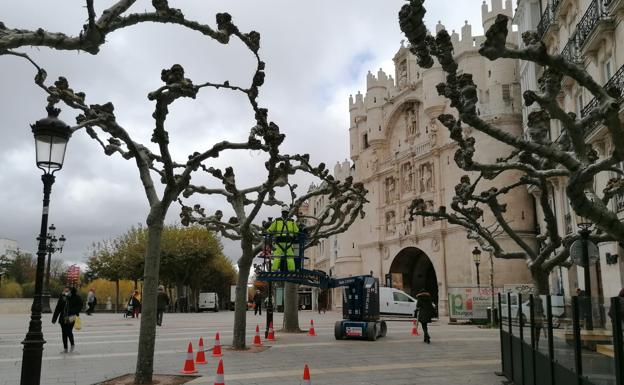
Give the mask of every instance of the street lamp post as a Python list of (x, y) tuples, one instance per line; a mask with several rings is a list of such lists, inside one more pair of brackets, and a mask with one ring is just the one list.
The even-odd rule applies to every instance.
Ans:
[(491, 301), (491, 317), (490, 317), (491, 324), (493, 327), (496, 323), (495, 307), (495, 299), (494, 276), (494, 272), (493, 253), (491, 249), (489, 250), (490, 266), (490, 279)]
[(46, 249), (47, 247), (48, 257), (45, 278), (44, 286), (42, 294), (42, 313), (51, 313), (50, 300), (50, 281), (51, 259), (53, 253), (57, 252), (62, 253), (63, 247), (66, 240), (63, 234), (58, 239), (55, 234), (56, 228), (53, 223), (48, 229), (48, 233), (46, 237), (47, 242)]
[(28, 331), (22, 344), (24, 344), (20, 385), (35, 385), (40, 384), (41, 366), (44, 341), (41, 322), (42, 302), (42, 293), (44, 277), (45, 259), (47, 251), (46, 236), (51, 188), (55, 180), (54, 173), (62, 168), (67, 144), (71, 133), (71, 128), (58, 118), (60, 110), (49, 104), (46, 109), (48, 113), (47, 117), (39, 120), (31, 127), (34, 135), (36, 147), (36, 166), (43, 171), (42, 180), (44, 188), (43, 206), (40, 230), (38, 238), (37, 262), (34, 299), (31, 309), (31, 318)]
[(477, 280), (477, 286), (480, 290), (480, 277), (479, 270), (481, 254), (481, 250), (477, 247), (475, 246), (474, 250), (472, 252), (473, 260), (476, 266)]
[(584, 270), (584, 278), (585, 288), (584, 292), (585, 298), (585, 326), (586, 330), (593, 330), (593, 325), (591, 293), (591, 279), (590, 268), (591, 264), (590, 262), (589, 243), (590, 245), (589, 237), (591, 233), (591, 228), (593, 225), (590, 220), (584, 217), (577, 215), (577, 225), (579, 229), (579, 235), (581, 236), (582, 246), (582, 262)]

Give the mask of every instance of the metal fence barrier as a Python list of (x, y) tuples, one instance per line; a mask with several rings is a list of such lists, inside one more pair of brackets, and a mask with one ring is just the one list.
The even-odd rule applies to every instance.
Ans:
[(507, 379), (516, 385), (624, 385), (624, 337), (623, 333), (624, 311), (624, 298), (615, 297), (606, 303), (601, 303), (600, 298), (576, 297), (568, 298), (545, 296), (531, 296), (523, 298), (521, 294), (498, 294), (500, 327), (500, 340), (502, 372)]

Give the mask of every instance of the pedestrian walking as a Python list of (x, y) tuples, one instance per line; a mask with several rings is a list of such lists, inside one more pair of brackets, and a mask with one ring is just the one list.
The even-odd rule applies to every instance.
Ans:
[(253, 298), (254, 308), (254, 315), (262, 315), (262, 296), (261, 291), (257, 290)]
[(95, 295), (95, 291), (92, 287), (88, 292), (87, 299), (87, 306), (86, 315), (91, 316), (94, 311), (95, 307), (97, 303), (97, 299)]
[(131, 306), (132, 314), (131, 312), (132, 318), (138, 318), (140, 313), (140, 308), (141, 304), (140, 297), (138, 290), (135, 290), (132, 295), (129, 301), (129, 311)]
[(416, 297), (417, 301), (417, 320), (422, 326), (424, 338), (424, 343), (430, 344), (431, 339), (428, 330), (428, 325), (431, 321), (434, 315), (435, 311), (434, 306), (431, 295), (422, 288)]
[(166, 294), (164, 286), (160, 285), (158, 289), (157, 302), (157, 325), (162, 326), (163, 317), (164, 313), (168, 306), (170, 302), (169, 296)]
[[(51, 322), (54, 324), (58, 321), (62, 332), (62, 339), (64, 350), (60, 353), (64, 354), (74, 351), (75, 345), (73, 330), (76, 320), (83, 306), (83, 302), (75, 287), (65, 287), (56, 305)], [(70, 346), (68, 351), (68, 339)]]
[[(539, 343), (542, 330), (544, 327), (544, 321), (545, 317), (544, 310), (545, 304), (540, 295), (533, 296), (533, 303), (534, 307), (533, 311), (534, 315), (534, 322), (531, 326), (533, 334), (534, 334), (535, 348), (539, 350)], [(545, 334), (547, 332), (544, 330)]]

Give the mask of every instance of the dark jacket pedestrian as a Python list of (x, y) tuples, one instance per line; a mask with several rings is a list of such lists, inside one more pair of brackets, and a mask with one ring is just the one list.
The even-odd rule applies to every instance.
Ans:
[(136, 289), (129, 301), (129, 305), (132, 309), (132, 318), (138, 318), (139, 316), (141, 304), (139, 292)]
[(254, 296), (253, 298), (254, 306), (254, 315), (256, 315), (259, 313), (261, 316), (262, 314), (262, 295), (260, 291), (257, 291)]
[[(624, 323), (624, 288), (619, 292), (618, 297), (620, 304), (620, 318)], [(614, 310), (611, 306), (608, 313), (608, 314), (611, 319), (612, 323), (615, 319), (615, 314)]]
[(53, 314), (52, 323), (55, 324), (58, 320), (62, 333), (62, 338), (64, 349), (61, 353), (68, 353), (68, 339), (70, 346), (70, 351), (73, 352), (75, 345), (73, 333), (74, 324), (81, 311), (83, 306), (83, 302), (81, 298), (77, 293), (76, 288), (65, 287), (58, 301)]
[(431, 321), (435, 313), (435, 311), (431, 295), (427, 292), (423, 290), (416, 295), (417, 303), (417, 318), (419, 322), (422, 326), (424, 334), (424, 342), (430, 343), (430, 336), (428, 330), (428, 325)]
[(164, 286), (160, 285), (158, 289), (157, 302), (157, 325), (162, 327), (162, 322), (164, 313), (168, 306), (170, 302), (169, 298), (165, 291)]

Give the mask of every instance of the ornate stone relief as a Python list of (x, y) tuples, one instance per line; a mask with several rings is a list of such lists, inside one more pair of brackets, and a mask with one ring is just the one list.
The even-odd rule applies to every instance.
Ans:
[(431, 247), (432, 251), (437, 252), (440, 250), (440, 239), (436, 237), (434, 237), (431, 241)]

